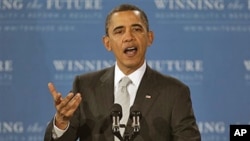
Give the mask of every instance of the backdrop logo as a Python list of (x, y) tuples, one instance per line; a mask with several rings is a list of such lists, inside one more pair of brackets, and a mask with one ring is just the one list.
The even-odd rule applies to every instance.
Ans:
[(250, 8), (250, 0), (154, 0), (155, 6), (157, 10), (155, 14), (156, 21), (161, 24), (169, 24), (180, 25), (183, 31), (188, 32), (246, 32), (250, 32), (250, 28), (249, 24), (244, 23), (249, 23), (249, 19), (248, 15)]
[(149, 65), (157, 70), (163, 72), (161, 71), (176, 72), (202, 72), (203, 70), (203, 62), (200, 60), (149, 60), (148, 63)]
[(226, 126), (224, 122), (220, 121), (207, 121), (205, 122), (198, 122), (198, 126), (200, 131), (202, 134), (213, 133), (222, 134), (226, 132)]
[(46, 7), (48, 9), (54, 9), (58, 10), (65, 9), (77, 9), (75, 10), (87, 9), (98, 10), (102, 9), (102, 1), (100, 0), (47, 0)]
[(199, 129), (202, 135), (202, 141), (228, 141), (228, 133), (229, 135), (228, 130), (229, 130), (227, 124), (226, 126), (225, 122), (221, 121), (206, 121), (202, 122), (197, 122)]
[(0, 0), (0, 10), (13, 10), (32, 9), (42, 9), (53, 10), (51, 9), (60, 10), (98, 10), (102, 9), (102, 0), (31, 0), (27, 1), (21, 0)]
[(0, 121), (0, 141), (42, 141), (43, 139), (43, 133), (46, 127), (46, 124), (42, 124), (37, 122), (33, 123), (25, 124), (23, 122), (19, 121)]
[(245, 68), (249, 73), (250, 71), (250, 60), (244, 60), (244, 64)]
[(11, 0), (13, 1), (5, 0), (0, 0), (0, 10), (10, 9), (17, 10), (21, 10), (23, 7), (23, 0)]
[(71, 81), (75, 76), (76, 75), (93, 71), (96, 71), (114, 65), (114, 60), (53, 60), (53, 67), (55, 71), (54, 75), (54, 79), (57, 81)]
[[(26, 0), (0, 0), (0, 32), (17, 32), (21, 31), (30, 32), (65, 32), (74, 31), (78, 28), (82, 28), (83, 23), (99, 24), (103, 18), (102, 7), (102, 0)], [(39, 24), (36, 23), (37, 20), (39, 20)]]
[(245, 60), (244, 59), (243, 64), (245, 68), (246, 72), (244, 77), (247, 84), (250, 85), (250, 60)]
[(11, 60), (0, 60), (0, 85), (7, 85), (11, 84), (12, 78), (13, 78), (12, 74), (13, 68), (13, 61)]
[(13, 70), (13, 65), (12, 60), (0, 60), (0, 72), (12, 72)]
[[(203, 61), (201, 60), (148, 60), (147, 62), (149, 66), (150, 66), (154, 69), (162, 73), (168, 74), (178, 78), (190, 84), (201, 84), (203, 79)], [(62, 82), (65, 81), (72, 81), (72, 79), (76, 76), (74, 75), (90, 72), (99, 70), (114, 65), (115, 60), (53, 60), (52, 65), (53, 63), (54, 73), (54, 80), (59, 81), (61, 81), (61, 83), (69, 83), (67, 82)]]
[(148, 60), (147, 62), (149, 65), (150, 66), (160, 72), (171, 75), (180, 79), (187, 83), (192, 85), (201, 84), (203, 80), (203, 71), (204, 69), (202, 60)]
[(53, 63), (53, 65), (56, 71), (61, 72), (81, 72), (96, 71), (106, 67), (109, 67), (114, 64), (114, 61), (112, 60), (54, 60)]
[(225, 6), (224, 4), (224, 0), (154, 0), (155, 4), (158, 9), (162, 9), (177, 10), (223, 10)]
[(23, 133), (24, 131), (23, 123), (21, 122), (0, 122), (0, 132), (1, 134), (12, 133)]

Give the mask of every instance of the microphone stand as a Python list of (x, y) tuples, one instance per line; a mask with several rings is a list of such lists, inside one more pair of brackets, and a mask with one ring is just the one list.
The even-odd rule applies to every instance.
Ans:
[(115, 136), (121, 141), (123, 141), (123, 138), (120, 133), (119, 127), (114, 127), (116, 128), (112, 128), (112, 131)]
[(130, 141), (130, 134), (126, 132), (125, 131), (123, 141)]
[[(119, 127), (117, 128), (113, 128), (113, 134), (121, 141), (133, 141), (138, 134), (139, 134), (140, 128), (130, 127), (128, 127), (124, 125), (120, 125), (120, 127), (125, 128), (127, 129), (127, 128), (131, 128), (127, 131), (125, 130), (123, 138), (120, 133)], [(130, 130), (132, 128), (134, 129)]]

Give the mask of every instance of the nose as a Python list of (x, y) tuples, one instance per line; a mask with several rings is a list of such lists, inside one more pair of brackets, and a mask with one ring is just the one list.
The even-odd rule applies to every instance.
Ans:
[(128, 30), (130, 31), (126, 31), (124, 35), (123, 41), (125, 42), (129, 42), (134, 40), (134, 36), (132, 32), (133, 31)]

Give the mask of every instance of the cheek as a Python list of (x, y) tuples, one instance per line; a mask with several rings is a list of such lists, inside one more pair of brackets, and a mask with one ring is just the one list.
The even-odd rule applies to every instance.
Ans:
[(117, 41), (113, 40), (111, 41), (110, 41), (109, 45), (112, 51), (118, 51), (119, 50), (121, 46)]
[(113, 46), (112, 50), (114, 54), (116, 54), (117, 56), (121, 56), (119, 55), (120, 53), (119, 47), (115, 46)]

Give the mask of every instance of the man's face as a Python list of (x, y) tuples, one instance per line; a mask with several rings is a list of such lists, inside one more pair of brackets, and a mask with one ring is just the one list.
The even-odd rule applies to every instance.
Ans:
[(108, 29), (108, 34), (110, 35), (103, 38), (103, 42), (107, 50), (113, 52), (116, 58), (117, 63), (119, 67), (125, 74), (129, 74), (131, 73), (140, 67), (144, 63), (147, 47), (151, 45), (153, 41), (153, 33), (150, 31), (146, 31), (146, 26), (140, 17), (140, 13), (137, 11), (124, 11), (120, 12), (117, 12), (112, 15)]

